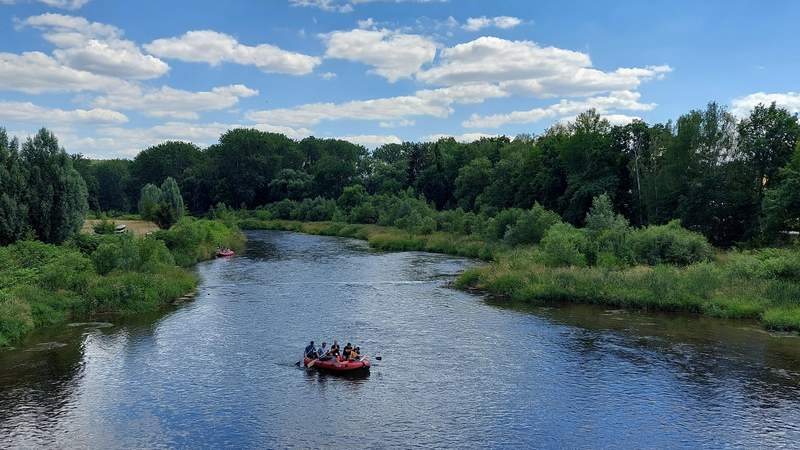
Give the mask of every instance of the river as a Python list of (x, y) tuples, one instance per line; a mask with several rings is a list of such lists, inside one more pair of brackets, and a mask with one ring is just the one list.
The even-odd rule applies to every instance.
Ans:
[[(281, 232), (249, 232), (247, 253), (230, 259), (205, 262), (196, 267), (202, 279), (195, 300), (154, 315), (61, 327), (33, 336), (20, 348), (0, 353), (0, 447), (95, 448), (218, 448), (222, 447), (295, 448), (478, 447), (505, 448), (540, 447), (605, 448), (791, 447), (800, 442), (800, 338), (766, 333), (753, 324), (677, 315), (636, 313), (589, 306), (525, 307), (454, 290), (446, 286), (453, 276), (475, 261), (416, 252), (374, 253), (361, 241)], [(295, 367), (307, 340), (332, 340), (357, 343), (375, 362), (368, 377), (341, 378)]]

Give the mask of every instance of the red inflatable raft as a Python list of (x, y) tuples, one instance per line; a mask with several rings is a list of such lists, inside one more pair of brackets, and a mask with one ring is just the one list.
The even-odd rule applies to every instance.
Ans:
[(313, 362), (311, 367), (324, 371), (340, 373), (352, 373), (362, 371), (368, 371), (370, 367), (370, 362), (368, 356), (358, 361), (338, 361), (335, 359), (325, 360), (311, 359), (306, 357), (304, 360), (304, 366), (309, 368), (309, 364)]
[(220, 257), (230, 257), (235, 255), (235, 253), (234, 251), (229, 249), (224, 249), (226, 250), (220, 250), (217, 252), (217, 256)]

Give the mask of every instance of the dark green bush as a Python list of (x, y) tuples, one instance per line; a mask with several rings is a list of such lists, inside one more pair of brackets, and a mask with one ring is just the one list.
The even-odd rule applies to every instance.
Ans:
[(713, 257), (713, 249), (705, 237), (698, 233), (693, 232), (683, 228), (678, 220), (674, 220), (665, 225), (650, 226), (634, 230), (630, 236), (631, 249), (636, 262), (650, 265), (665, 264), (688, 265), (693, 263), (707, 261)]
[(561, 222), (560, 216), (556, 213), (548, 210), (536, 203), (532, 209), (522, 212), (514, 225), (509, 227), (505, 234), (504, 239), (510, 246), (533, 244), (539, 243), (551, 226)]
[(543, 256), (547, 265), (555, 267), (564, 266), (586, 266), (587, 260), (585, 253), (588, 243), (587, 237), (584, 231), (576, 228), (569, 224), (563, 223), (557, 223), (549, 228), (541, 242)]

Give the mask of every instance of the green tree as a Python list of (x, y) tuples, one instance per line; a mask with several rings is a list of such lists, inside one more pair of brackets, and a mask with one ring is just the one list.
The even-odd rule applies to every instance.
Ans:
[(29, 138), (22, 147), (21, 155), (27, 177), (27, 199), (30, 226), (40, 240), (50, 243), (60, 243), (78, 231), (82, 225), (88, 208), (86, 185), (79, 173), (72, 167), (72, 160), (60, 146), (55, 136), (49, 130), (41, 129), (33, 138)]
[(9, 138), (5, 129), (0, 128), (0, 245), (8, 245), (23, 237), (28, 225), (28, 208), (25, 200), (26, 194), (26, 178), (18, 150), (18, 140)]
[(195, 144), (177, 141), (167, 141), (148, 148), (137, 154), (130, 169), (130, 173), (140, 187), (148, 183), (159, 184), (168, 177), (172, 177), (179, 181), (183, 179), (184, 173), (187, 169), (199, 163), (203, 157), (201, 150)]
[(302, 170), (286, 169), (282, 169), (275, 178), (270, 181), (269, 186), (272, 200), (290, 199), (291, 200), (300, 200), (306, 197), (310, 193), (312, 186), (312, 176)]
[(138, 209), (140, 216), (145, 220), (155, 220), (157, 212), (160, 206), (162, 195), (161, 189), (157, 186), (151, 183), (147, 183), (141, 190), (140, 197), (139, 195)]
[(762, 227), (764, 235), (770, 242), (780, 239), (782, 231), (800, 231), (800, 143), (798, 143), (792, 159), (789, 164), (782, 169), (772, 187), (765, 192), (763, 204)]
[(759, 104), (752, 110), (749, 116), (740, 122), (738, 128), (740, 153), (753, 169), (759, 200), (763, 195), (763, 191), (769, 188), (778, 171), (790, 161), (796, 144), (800, 138), (800, 123), (796, 114), (792, 114), (786, 109), (777, 107), (774, 102), (768, 107)]
[(478, 197), (489, 184), (492, 167), (492, 162), (486, 157), (478, 157), (459, 170), (459, 174), (455, 181), (455, 196), (460, 207), (466, 210), (474, 210)]

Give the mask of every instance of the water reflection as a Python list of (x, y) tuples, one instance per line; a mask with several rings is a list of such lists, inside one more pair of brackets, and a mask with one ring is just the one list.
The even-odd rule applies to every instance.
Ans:
[[(800, 339), (770, 335), (747, 323), (686, 316), (636, 313), (589, 306), (536, 307), (483, 298), (448, 289), (446, 283), (471, 261), (422, 253), (373, 253), (360, 241), (276, 232), (253, 232), (244, 256), (199, 265), (203, 282), (194, 301), (161, 313), (105, 324), (86, 324), (49, 331), (32, 338), (23, 348), (0, 354), (0, 447), (322, 447), (326, 448), (445, 447), (740, 447), (791, 446), (800, 436)], [(331, 341), (334, 337), (359, 344), (369, 355), (382, 354), (367, 377), (349, 378), (304, 370), (294, 365), (308, 339)], [(324, 427), (327, 433), (301, 432)]]

